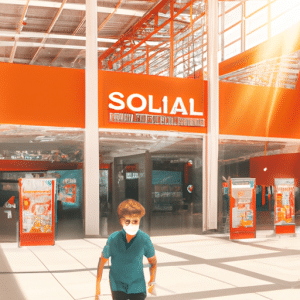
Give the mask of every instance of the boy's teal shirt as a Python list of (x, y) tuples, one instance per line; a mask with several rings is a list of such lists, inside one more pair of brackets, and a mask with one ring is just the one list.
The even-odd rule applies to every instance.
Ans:
[(155, 255), (155, 250), (148, 234), (140, 230), (137, 233), (133, 239), (128, 244), (126, 238), (126, 233), (123, 228), (121, 231), (117, 231), (110, 235), (103, 250), (103, 257), (107, 258), (111, 257), (111, 264), (109, 278), (112, 291), (122, 291), (128, 294), (142, 293), (146, 293), (146, 286), (143, 269), (143, 256), (150, 258)]

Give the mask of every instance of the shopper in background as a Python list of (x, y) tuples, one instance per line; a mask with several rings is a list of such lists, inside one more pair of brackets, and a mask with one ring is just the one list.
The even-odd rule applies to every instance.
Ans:
[(145, 233), (139, 229), (140, 221), (145, 214), (145, 209), (140, 203), (131, 199), (122, 202), (118, 207), (118, 214), (120, 223), (123, 227), (122, 231), (117, 231), (110, 235), (104, 248), (99, 261), (96, 285), (96, 295), (95, 299), (97, 299), (101, 292), (100, 284), (104, 265), (111, 256), (111, 264), (109, 277), (113, 300), (144, 300), (146, 297), (146, 286), (143, 269), (143, 256), (146, 256), (150, 265), (150, 280), (148, 284), (148, 292), (154, 294), (156, 269), (157, 267), (157, 262), (153, 245), (148, 234)]

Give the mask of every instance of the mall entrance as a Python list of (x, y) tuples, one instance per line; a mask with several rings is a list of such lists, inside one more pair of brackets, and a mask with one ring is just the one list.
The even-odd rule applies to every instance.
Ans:
[[(123, 200), (131, 198), (141, 203), (146, 208), (146, 214), (142, 220), (140, 228), (152, 236), (157, 235), (164, 235), (185, 234), (189, 233), (198, 234), (202, 233), (202, 138), (187, 138), (179, 135), (174, 138), (166, 137), (155, 140), (158, 144), (154, 145), (153, 140), (149, 139), (150, 147), (141, 153), (131, 154), (125, 147), (121, 156), (113, 157), (109, 172), (102, 173), (102, 180), (100, 172), (100, 182), (106, 182), (108, 186), (101, 184), (100, 191), (108, 191), (108, 195), (100, 192), (100, 232), (102, 236), (106, 236), (117, 230), (121, 229), (117, 213), (117, 207)], [(121, 148), (122, 141), (118, 141)], [(109, 178), (111, 171), (111, 181)]]

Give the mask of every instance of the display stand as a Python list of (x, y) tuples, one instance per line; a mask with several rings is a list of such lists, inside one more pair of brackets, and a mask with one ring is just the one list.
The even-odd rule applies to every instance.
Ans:
[(295, 180), (292, 178), (281, 178), (279, 179), (275, 179), (275, 203), (274, 207), (275, 221), (275, 234), (295, 234)]
[(55, 179), (19, 179), (20, 193), (19, 218), (19, 246), (53, 245), (55, 244), (55, 189), (56, 183)]
[(256, 238), (256, 183), (255, 179), (251, 178), (232, 178), (230, 181), (230, 239), (237, 239)]

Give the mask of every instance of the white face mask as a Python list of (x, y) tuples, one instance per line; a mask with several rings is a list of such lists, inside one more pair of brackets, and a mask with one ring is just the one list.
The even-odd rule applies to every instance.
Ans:
[(132, 235), (136, 235), (136, 233), (137, 233), (139, 229), (139, 225), (138, 224), (134, 225), (130, 223), (129, 225), (124, 225), (123, 228), (127, 234)]

